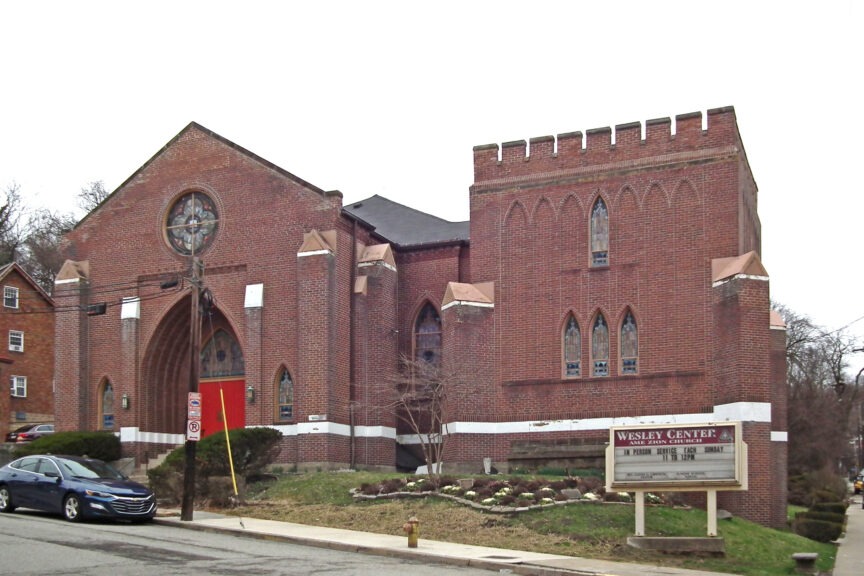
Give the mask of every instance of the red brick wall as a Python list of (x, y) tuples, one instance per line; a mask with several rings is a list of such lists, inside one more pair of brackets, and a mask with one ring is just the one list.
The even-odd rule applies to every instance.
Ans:
[[(10, 428), (16, 428), (26, 422), (54, 422), (54, 399), (53, 388), (54, 366), (54, 319), (52, 302), (33, 286), (14, 266), (0, 283), (0, 289), (6, 286), (18, 288), (19, 300), (17, 310), (0, 306), (0, 336), (3, 347), (0, 355), (12, 361), (11, 364), (0, 364), (0, 374), (3, 380), (5, 401), (2, 412), (5, 416), (3, 426), (9, 421)], [(10, 397), (8, 392), (10, 379), (13, 375), (27, 377), (27, 397)], [(9, 350), (9, 334), (11, 330), (24, 332), (24, 352)], [(25, 420), (21, 421), (16, 418), (17, 413), (25, 415)]]
[[(92, 298), (109, 301), (108, 313), (103, 316), (81, 318), (90, 330), (79, 330), (72, 315), (58, 319), (58, 327), (69, 347), (58, 347), (58, 389), (72, 414), (82, 418), (70, 427), (93, 428), (97, 425), (96, 386), (106, 377), (133, 395), (133, 408), (141, 406), (135, 423), (144, 429), (175, 432), (183, 430), (185, 388), (188, 384), (189, 291), (159, 291), (159, 279), (175, 274), (188, 276), (188, 258), (175, 254), (163, 241), (162, 226), (166, 211), (180, 195), (192, 189), (206, 192), (214, 199), (223, 218), (215, 244), (201, 257), (205, 264), (204, 281), (215, 297), (220, 319), (254, 361), (245, 377), (258, 390), (260, 400), (251, 410), (257, 422), (273, 423), (275, 413), (265, 406), (272, 407), (278, 371), (283, 364), (294, 376), (297, 409), (305, 415), (317, 401), (302, 373), (297, 341), (301, 339), (297, 306), (300, 291), (297, 252), (309, 230), (330, 230), (340, 226), (340, 194), (325, 193), (205, 130), (192, 125), (138, 171), (67, 237), (67, 255), (73, 259), (89, 261)], [(347, 336), (350, 298), (347, 281), (352, 263), (350, 241), (343, 231), (333, 264), (331, 325), (336, 326), (331, 336), (338, 339)], [(243, 307), (246, 285), (264, 283), (264, 320), (257, 341), (247, 342), (247, 314)], [(121, 331), (119, 297), (139, 296), (142, 300), (137, 328)], [(347, 383), (348, 348), (334, 344), (334, 375)], [(347, 423), (347, 408), (334, 405), (323, 409)], [(138, 367), (140, 382), (129, 382), (129, 363)], [(106, 289), (120, 285), (127, 288), (109, 293)], [(129, 354), (138, 356), (132, 363), (124, 360)], [(342, 390), (333, 390), (335, 397), (342, 398)], [(95, 345), (86, 346), (86, 337)]]
[[(738, 136), (733, 113), (721, 111), (711, 114), (707, 131), (701, 129), (701, 116), (678, 116), (676, 135), (670, 136), (668, 123), (648, 122), (645, 141), (639, 141), (639, 125), (618, 127), (615, 145), (609, 145), (610, 131), (590, 131), (586, 150), (581, 148), (581, 135), (558, 135), (558, 154), (553, 154), (550, 139), (534, 139), (528, 157), (523, 143), (504, 144), (501, 162), (494, 148), (475, 148), (475, 182), (471, 190), (471, 281), (496, 281), (495, 364), (500, 382), (529, 389), (515, 393), (525, 417), (542, 409), (525, 400), (525, 394), (542, 396), (540, 404), (562, 407), (560, 416), (581, 417), (621, 405), (630, 415), (700, 411), (712, 405), (712, 388), (706, 374), (711, 360), (712, 334), (710, 259), (739, 254), (739, 208), (744, 194), (739, 188)], [(608, 207), (610, 227), (609, 267), (591, 268), (588, 243), (590, 209), (600, 196)], [(564, 318), (572, 311), (582, 332), (582, 378), (563, 381), (560, 342)], [(593, 318), (601, 311), (610, 325), (610, 378), (591, 378), (590, 336)], [(639, 376), (620, 375), (618, 335), (626, 310), (632, 310), (639, 329)], [(507, 402), (498, 409), (511, 412), (514, 404)]]
[[(556, 153), (551, 138), (532, 139), (529, 154), (524, 141), (513, 142), (498, 146), (475, 147), (475, 181), (471, 188), (471, 282), (494, 281), (496, 289), (491, 369), (500, 388), (499, 404), (474, 420), (520, 421), (706, 413), (711, 415), (714, 405), (737, 402), (771, 403), (775, 393), (771, 370), (767, 281), (745, 280), (712, 289), (711, 260), (760, 250), (761, 234), (756, 208), (756, 192), (731, 109), (710, 111), (705, 131), (699, 114), (676, 117), (676, 134), (671, 134), (669, 121), (648, 121), (642, 141), (639, 124), (617, 126), (614, 145), (610, 129), (588, 131), (583, 149), (581, 133), (558, 135)], [(746, 440), (752, 444), (750, 492), (732, 497), (738, 513), (768, 524), (779, 507), (771, 463), (782, 464), (772, 451), (770, 424), (746, 424)], [(600, 196), (609, 212), (609, 266), (591, 267), (589, 247), (590, 211)], [(569, 380), (562, 377), (562, 326), (569, 312), (575, 315), (582, 333), (582, 377)], [(591, 321), (601, 311), (610, 326), (609, 377), (591, 377)], [(639, 329), (639, 374), (621, 375), (619, 344), (620, 326), (627, 311), (631, 309)], [(516, 436), (500, 435), (499, 448)]]
[[(390, 269), (381, 262), (357, 269), (358, 277), (365, 277), (366, 284), (365, 293), (355, 291), (353, 315), (353, 390), (351, 395), (353, 408), (353, 423), (357, 426), (386, 426), (392, 429), (396, 427), (395, 413), (392, 406), (393, 390), (399, 372), (397, 295), (399, 271)], [(393, 466), (396, 459), (394, 442), (378, 438), (359, 437), (355, 443), (354, 463), (358, 466)]]
[[(141, 318), (122, 327), (116, 305), (103, 317), (70, 316), (56, 327), (74, 352), (58, 349), (58, 385), (67, 415), (81, 414), (81, 426), (96, 425), (95, 389), (104, 377), (133, 393), (140, 410), (124, 416), (124, 426), (136, 422), (152, 429), (182, 427), (184, 386), (188, 376), (188, 292), (162, 293), (152, 284), (162, 276), (185, 272), (189, 262), (167, 247), (160, 231), (166, 211), (179, 195), (191, 189), (209, 193), (224, 216), (215, 245), (203, 255), (206, 282), (219, 308), (214, 321), (237, 337), (247, 359), (246, 381), (257, 390), (256, 405), (247, 407), (247, 425), (273, 424), (277, 375), (283, 365), (293, 374), (295, 388), (295, 415), (279, 461), (300, 467), (393, 464), (395, 445), (382, 438), (351, 438), (352, 425), (392, 429), (395, 421), (371, 400), (375, 389), (396, 375), (400, 355), (411, 356), (415, 316), (427, 300), (439, 309), (448, 282), (495, 282), (495, 309), (456, 306), (442, 311), (444, 363), (468, 374), (473, 389), (450, 397), (451, 421), (486, 424), (538, 422), (531, 432), (483, 433), (468, 429), (448, 440), (448, 454), (454, 465), (481, 466), (484, 456), (505, 462), (515, 440), (602, 439), (606, 430), (545, 433), (542, 422), (653, 415), (710, 414), (718, 403), (779, 401), (783, 393), (779, 373), (771, 365), (767, 281), (744, 278), (712, 288), (711, 260), (760, 249), (761, 235), (756, 208), (756, 192), (731, 109), (711, 111), (704, 131), (700, 114), (677, 116), (674, 136), (668, 120), (646, 122), (644, 141), (638, 124), (617, 126), (614, 146), (610, 128), (581, 134), (560, 135), (533, 139), (529, 156), (524, 141), (497, 146), (474, 148), (475, 181), (471, 188), (471, 246), (395, 247), (396, 272), (382, 267), (356, 268), (357, 245), (378, 243), (364, 225), (342, 216), (339, 193), (328, 194), (195, 125), (182, 132), (68, 236), (70, 257), (90, 262), (92, 294), (112, 285), (130, 285), (120, 296), (141, 296)], [(779, 502), (766, 463), (783, 466), (784, 459), (769, 431), (786, 429), (778, 422), (745, 424), (746, 441), (752, 442), (751, 493), (729, 497), (736, 510), (764, 522), (772, 520)], [(610, 227), (609, 266), (590, 266), (589, 213), (598, 196), (607, 204)], [(562, 376), (562, 326), (572, 312), (582, 329), (582, 377), (568, 380)], [(610, 376), (591, 377), (590, 322), (602, 311), (610, 327)], [(619, 329), (629, 309), (639, 328), (638, 375), (624, 375), (619, 364)], [(329, 253), (297, 257), (305, 233), (331, 231)], [(246, 285), (264, 284), (262, 309), (244, 309)], [(366, 275), (366, 294), (355, 293), (355, 278)], [(308, 416), (325, 414), (328, 421), (317, 426)]]

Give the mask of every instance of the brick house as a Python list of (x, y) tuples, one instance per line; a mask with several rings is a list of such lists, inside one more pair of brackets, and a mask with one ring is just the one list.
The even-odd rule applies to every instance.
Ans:
[[(786, 414), (784, 327), (770, 312), (768, 275), (761, 263), (757, 192), (731, 107), (694, 115), (655, 121), (621, 125), (608, 128), (535, 139), (475, 147), (469, 222), (447, 222), (378, 196), (343, 207), (340, 191), (324, 191), (195, 123), (186, 127), (65, 237), (68, 260), (56, 279), (55, 302), (92, 311), (58, 316), (58, 422), (70, 428), (117, 430), (128, 454), (143, 458), (184, 441), (190, 373), (197, 373), (203, 401), (201, 424), (205, 435), (229, 426), (274, 426), (284, 433), (281, 462), (301, 468), (391, 468), (414, 451), (416, 438), (381, 404), (405, 356), (465, 374), (471, 385), (447, 397), (446, 464), (456, 470), (479, 471), (487, 458), (498, 468), (598, 464), (611, 424), (740, 421), (749, 450), (749, 491), (720, 493), (719, 505), (766, 525), (785, 524)], [(199, 366), (190, 370), (191, 277), (203, 277)]]
[(1, 355), (12, 362), (2, 367), (3, 375), (10, 383), (9, 403), (3, 402), (4, 428), (13, 429), (27, 423), (54, 422), (54, 338), (55, 324), (53, 299), (15, 262), (0, 267), (0, 284), (3, 288), (4, 299), (0, 319), (0, 331), (7, 342)]

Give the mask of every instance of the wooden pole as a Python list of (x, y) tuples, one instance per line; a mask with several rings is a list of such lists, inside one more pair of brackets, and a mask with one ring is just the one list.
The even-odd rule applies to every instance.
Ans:
[[(199, 392), (200, 345), (201, 327), (199, 306), (203, 273), (203, 266), (198, 257), (193, 257), (191, 281), (192, 286), (191, 297), (190, 348), (189, 392)], [(181, 507), (181, 521), (192, 521), (193, 515), (195, 488), (195, 462), (197, 442), (186, 439), (185, 445), (185, 460), (183, 493)]]

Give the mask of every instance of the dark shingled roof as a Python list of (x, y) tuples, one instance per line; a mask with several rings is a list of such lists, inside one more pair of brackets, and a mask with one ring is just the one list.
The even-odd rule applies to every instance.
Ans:
[(374, 227), (375, 234), (400, 247), (414, 247), (423, 245), (456, 242), (469, 240), (469, 221), (459, 222), (450, 222), (392, 201), (378, 195), (342, 207), (344, 212)]

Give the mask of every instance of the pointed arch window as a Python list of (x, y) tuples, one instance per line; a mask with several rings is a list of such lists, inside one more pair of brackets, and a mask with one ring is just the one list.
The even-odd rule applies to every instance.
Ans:
[(581, 333), (577, 322), (574, 316), (570, 314), (564, 328), (563, 337), (564, 364), (565, 378), (573, 378), (581, 376)]
[(101, 392), (100, 403), (101, 401), (101, 428), (104, 430), (113, 430), (115, 426), (114, 407), (114, 392), (112, 383), (106, 380), (103, 385)]
[(602, 198), (598, 197), (594, 204), (591, 213), (590, 224), (591, 266), (608, 266), (609, 262), (609, 224), (608, 213), (606, 205)]
[(622, 324), (620, 338), (621, 344), (622, 374), (638, 374), (638, 331), (636, 322), (631, 310), (628, 311)]
[(604, 377), (609, 375), (608, 367), (609, 363), (609, 334), (608, 325), (602, 313), (597, 313), (592, 330), (592, 375), (596, 377)]
[(241, 376), (245, 374), (245, 363), (242, 351), (237, 341), (225, 330), (219, 329), (213, 335), (201, 351), (200, 378), (211, 378), (229, 376)]
[(293, 420), (294, 390), (294, 385), (293, 380), (288, 370), (284, 368), (281, 371), (278, 382), (277, 399), (278, 397), (278, 421), (289, 421)]
[(440, 315), (431, 303), (426, 303), (418, 315), (414, 330), (414, 359), (418, 362), (422, 361), (440, 368), (442, 335)]

